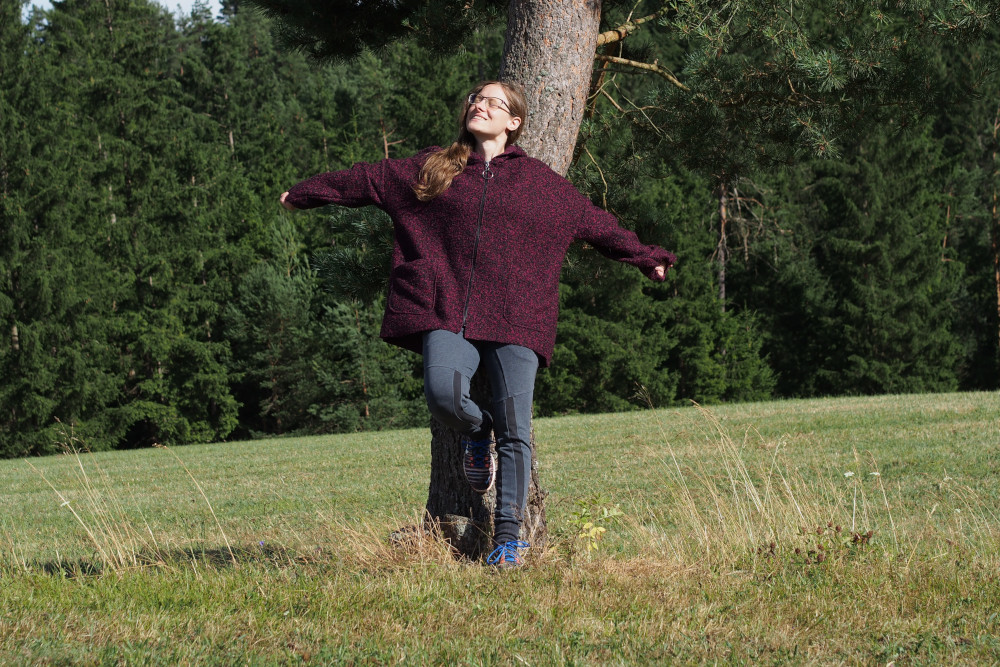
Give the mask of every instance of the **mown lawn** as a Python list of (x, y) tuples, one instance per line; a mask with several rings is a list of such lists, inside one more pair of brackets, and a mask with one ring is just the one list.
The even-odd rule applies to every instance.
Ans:
[(1000, 394), (980, 393), (778, 402), (537, 420), (541, 481), (548, 491), (549, 545), (532, 551), (525, 569), (501, 575), (479, 564), (454, 561), (442, 545), (429, 541), (394, 548), (387, 538), (394, 529), (417, 522), (425, 498), (429, 463), (428, 434), (423, 430), (262, 441), (0, 462), (0, 664), (386, 664), (602, 664), (693, 663), (1000, 664)]

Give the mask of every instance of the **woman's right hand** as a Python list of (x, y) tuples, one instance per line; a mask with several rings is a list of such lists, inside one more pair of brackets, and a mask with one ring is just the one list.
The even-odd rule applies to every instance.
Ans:
[(296, 210), (296, 207), (287, 201), (286, 200), (288, 196), (289, 192), (286, 191), (280, 195), (279, 200), (282, 206), (288, 210)]

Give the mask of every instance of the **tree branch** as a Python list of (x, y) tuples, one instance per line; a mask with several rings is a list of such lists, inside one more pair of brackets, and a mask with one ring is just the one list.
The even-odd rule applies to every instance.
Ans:
[(666, 8), (660, 11), (643, 18), (628, 21), (620, 26), (600, 34), (597, 38), (597, 47), (611, 43), (624, 40), (630, 34), (638, 29), (642, 24), (658, 18), (666, 11)]
[(591, 160), (598, 172), (604, 185), (604, 191), (602, 194), (602, 206), (606, 211), (608, 207), (607, 204), (608, 184), (603, 172), (599, 164), (588, 149), (584, 145), (583, 149)]
[(672, 74), (666, 70), (658, 66), (655, 62), (651, 64), (608, 55), (596, 54), (595, 59), (602, 62), (607, 62), (631, 67), (655, 73), (668, 80), (669, 82), (683, 90), (689, 92), (689, 88), (682, 83)]

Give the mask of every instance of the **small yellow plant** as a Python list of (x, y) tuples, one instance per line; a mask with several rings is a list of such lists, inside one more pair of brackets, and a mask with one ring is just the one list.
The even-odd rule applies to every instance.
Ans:
[(610, 500), (602, 495), (597, 495), (576, 501), (578, 509), (573, 512), (570, 522), (577, 530), (576, 540), (582, 542), (588, 553), (598, 550), (602, 539), (607, 532), (607, 524), (612, 523), (623, 515), (619, 505), (610, 505)]
[(585, 541), (587, 551), (589, 552), (599, 548), (598, 542), (606, 531), (605, 527), (596, 525), (592, 522), (588, 522), (583, 525), (582, 530), (577, 538)]

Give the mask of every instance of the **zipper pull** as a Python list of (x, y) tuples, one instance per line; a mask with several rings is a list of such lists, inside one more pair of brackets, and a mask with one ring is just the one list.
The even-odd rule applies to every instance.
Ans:
[(490, 161), (486, 161), (485, 164), (484, 169), (482, 173), (482, 177), (486, 180), (491, 180), (494, 176), (494, 172), (490, 168)]

